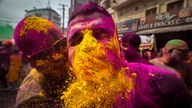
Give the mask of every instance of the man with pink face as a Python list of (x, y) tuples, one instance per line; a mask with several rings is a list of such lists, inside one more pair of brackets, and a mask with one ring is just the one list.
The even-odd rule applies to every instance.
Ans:
[[(114, 26), (113, 20), (110, 15), (107, 12), (103, 11), (106, 13), (95, 12), (94, 12), (90, 14), (88, 13), (86, 16), (86, 17), (77, 16), (77, 17), (70, 21), (67, 34), (67, 39), (69, 47), (69, 57), (71, 62), (75, 61), (74, 60), (74, 55), (76, 47), (76, 46), (80, 44), (80, 43), (83, 39), (83, 35), (82, 31), (91, 30), (93, 34), (93, 38), (95, 38), (99, 44), (105, 44), (105, 48), (111, 38), (117, 38), (117, 36), (114, 36), (114, 33), (116, 33), (115, 24)], [(113, 49), (113, 53), (117, 53), (118, 47), (117, 43), (118, 44), (117, 40), (114, 41), (117, 41), (113, 44), (117, 45), (114, 47), (117, 49)], [(99, 12), (99, 7), (98, 10)], [(102, 8), (101, 9), (102, 11)]]
[(63, 98), (65, 103), (65, 107), (71, 107), (80, 108), (84, 107), (109, 108), (176, 108), (187, 108), (188, 102), (186, 94), (187, 94), (186, 89), (181, 79), (178, 79), (175, 74), (157, 67), (134, 63), (126, 63), (121, 59), (120, 54), (120, 50), (115, 25), (111, 16), (105, 9), (93, 3), (88, 3), (77, 10), (73, 13), (69, 21), (67, 33), (67, 41), (68, 47), (69, 57), (73, 70), (74, 75), (76, 79), (69, 87), (64, 93)]

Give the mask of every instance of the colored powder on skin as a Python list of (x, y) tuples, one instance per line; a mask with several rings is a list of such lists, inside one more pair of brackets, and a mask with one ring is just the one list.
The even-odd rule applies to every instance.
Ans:
[[(76, 50), (73, 66), (75, 71), (75, 75), (77, 75), (77, 78), (81, 80), (85, 80), (83, 79), (90, 80), (101, 80), (98, 78), (102, 78), (104, 73), (105, 77), (112, 77), (110, 71), (111, 73), (113, 69), (110, 65), (108, 61), (106, 53), (104, 49), (106, 48), (101, 44), (97, 43), (97, 41), (92, 35), (92, 31), (88, 30), (85, 30), (84, 33), (84, 38), (81, 43), (82, 44), (79, 44)], [(99, 72), (99, 71), (103, 70), (104, 71), (103, 73)], [(94, 78), (89, 79), (90, 77), (91, 76)], [(107, 67), (109, 68), (106, 68)]]
[(119, 43), (117, 37), (117, 33), (118, 32), (114, 31), (114, 35), (115, 35), (112, 39), (111, 37), (111, 41), (109, 41), (108, 45), (109, 49), (114, 50), (114, 53), (115, 51), (118, 57), (119, 59), (120, 57), (120, 48)]
[[(125, 68), (122, 68), (118, 70), (114, 68), (107, 56), (106, 48), (110, 49), (110, 48), (99, 43), (97, 41), (93, 36), (91, 30), (85, 30), (84, 32), (83, 30), (84, 36), (84, 37), (81, 43), (77, 46), (73, 65), (73, 70), (75, 74), (77, 79), (73, 81), (73, 83), (68, 87), (67, 91), (64, 91), (62, 96), (61, 99), (64, 100), (64, 107), (71, 108), (85, 108), (83, 107), (107, 108), (112, 107), (116, 100), (118, 95), (123, 92), (125, 93), (124, 98), (129, 98), (129, 94), (132, 89), (134, 85), (134, 81), (129, 77), (128, 77), (125, 72), (129, 70)], [(109, 44), (115, 44), (114, 42), (108, 43)]]
[(34, 30), (38, 32), (48, 33), (46, 32), (48, 32), (48, 28), (52, 27), (51, 26), (51, 24), (48, 20), (41, 18), (33, 16), (31, 17), (26, 18), (25, 22), (24, 20), (24, 25), (20, 32), (20, 36), (25, 36), (27, 30)]

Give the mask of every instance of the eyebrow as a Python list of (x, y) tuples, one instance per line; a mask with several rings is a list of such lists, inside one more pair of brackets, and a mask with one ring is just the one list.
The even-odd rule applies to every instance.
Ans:
[[(87, 20), (78, 20), (73, 23), (73, 24), (70, 24), (69, 28), (71, 32), (69, 36), (67, 36), (68, 39), (67, 39), (69, 41), (71, 40), (71, 37), (73, 37), (74, 34), (76, 34), (76, 32), (81, 32), (82, 30), (87, 29), (82, 27), (74, 27), (77, 24), (77, 22), (79, 23), (81, 23), (81, 21), (86, 21), (87, 22)], [(94, 26), (94, 29), (96, 29), (96, 26)], [(89, 29), (92, 29), (92, 27), (89, 28)], [(75, 23), (76, 22), (76, 23)], [(83, 23), (83, 22), (82, 22)], [(79, 26), (80, 26), (80, 25)]]
[[(96, 19), (92, 18), (87, 18), (89, 19), (79, 19), (73, 22), (69, 25), (70, 29), (73, 28), (71, 29), (76, 29), (76, 25), (81, 26), (83, 26), (83, 24), (88, 25), (93, 24), (91, 23), (98, 24), (96, 23), (101, 21), (101, 19), (100, 18)], [(79, 25), (80, 24), (82, 25)]]
[(110, 33), (111, 31), (111, 30), (103, 28), (104, 27), (93, 27), (95, 28), (90, 28), (94, 31), (98, 31), (99, 30), (104, 33)]
[(75, 21), (71, 21), (69, 24), (69, 26), (72, 26), (79, 22), (83, 22), (88, 20), (86, 19), (76, 19)]

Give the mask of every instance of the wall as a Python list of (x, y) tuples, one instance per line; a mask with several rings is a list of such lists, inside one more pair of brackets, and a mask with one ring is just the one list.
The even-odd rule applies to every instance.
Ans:
[[(163, 13), (167, 11), (167, 4), (175, 1), (179, 1), (177, 0), (141, 0), (143, 1), (133, 3), (131, 4), (127, 4), (119, 8), (114, 8), (116, 20), (114, 21), (119, 22), (132, 19), (138, 18), (145, 17), (145, 11), (154, 7), (157, 7), (157, 13)], [(184, 7), (192, 7), (192, 0), (184, 0)]]

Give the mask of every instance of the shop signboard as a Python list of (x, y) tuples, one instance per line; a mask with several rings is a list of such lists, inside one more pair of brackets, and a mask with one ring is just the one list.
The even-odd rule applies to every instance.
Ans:
[(131, 20), (127, 20), (122, 22), (116, 23), (117, 29), (119, 33), (123, 33), (127, 31), (137, 31), (138, 25), (138, 23), (139, 19), (135, 19)]
[[(173, 14), (171, 14), (167, 12), (166, 13), (162, 13), (157, 15), (158, 16), (155, 16), (156, 21), (151, 23), (143, 24), (141, 21), (138, 27), (138, 30), (144, 30), (148, 29), (159, 28), (173, 26), (183, 25), (188, 24), (192, 24), (192, 15), (183, 17), (179, 17)], [(143, 19), (142, 17), (141, 19)]]
[(141, 43), (139, 49), (142, 50), (152, 50), (154, 48), (155, 40), (155, 36), (153, 35), (148, 36), (144, 35), (140, 35), (141, 41)]

